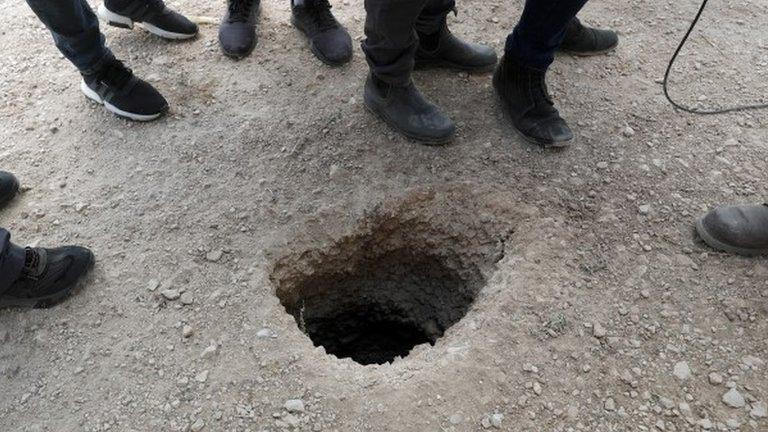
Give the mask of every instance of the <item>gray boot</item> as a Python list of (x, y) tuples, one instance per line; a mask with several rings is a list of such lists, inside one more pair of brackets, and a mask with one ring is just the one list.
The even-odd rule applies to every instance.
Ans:
[(740, 255), (751, 256), (768, 254), (768, 204), (761, 205), (740, 205), (717, 208), (699, 218), (696, 224), (697, 231), (701, 238), (710, 246), (716, 249)]

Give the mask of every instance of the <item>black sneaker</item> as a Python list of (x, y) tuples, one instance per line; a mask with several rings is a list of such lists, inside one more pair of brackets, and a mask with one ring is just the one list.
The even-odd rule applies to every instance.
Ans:
[(162, 0), (106, 0), (98, 9), (98, 15), (108, 24), (117, 27), (130, 29), (134, 28), (134, 23), (138, 23), (151, 33), (163, 38), (173, 40), (181, 40), (193, 38), (198, 34), (198, 26), (182, 15), (166, 7)]
[(565, 37), (559, 49), (564, 52), (575, 55), (584, 56), (599, 55), (615, 49), (619, 42), (618, 36), (616, 32), (609, 30), (604, 30), (592, 28), (583, 25), (578, 18), (574, 18), (567, 27)]
[(431, 67), (441, 67), (473, 72), (485, 72), (492, 71), (497, 62), (497, 55), (492, 48), (484, 45), (468, 43), (458, 38), (451, 33), (444, 18), (439, 31), (433, 34), (426, 34), (418, 33), (419, 45), (415, 55), (415, 68), (419, 69)]
[(549, 94), (545, 79), (545, 72), (529, 68), (516, 64), (505, 56), (501, 61), (495, 72), (493, 82), (497, 94), (501, 100), (504, 107), (508, 112), (515, 128), (526, 140), (546, 148), (566, 147), (573, 138), (573, 134), (566, 122), (560, 116)]
[(19, 186), (18, 180), (10, 173), (4, 171), (0, 171), (0, 208), (4, 207), (4, 206), (14, 198), (18, 192)]
[(134, 76), (131, 70), (123, 65), (119, 60), (113, 59), (108, 61), (93, 74), (83, 74), (83, 80), (81, 84), (81, 89), (86, 96), (96, 102), (104, 105), (107, 110), (119, 116), (136, 121), (150, 121), (161, 117), (168, 109), (168, 103), (159, 92), (146, 82)]
[(352, 41), (348, 32), (335, 18), (331, 12), (331, 6), (328, 0), (292, 0), (292, 22), (295, 27), (304, 33), (309, 40), (312, 53), (323, 62), (332, 66), (338, 66), (349, 62), (352, 57)]
[(43, 308), (52, 306), (60, 302), (69, 296), (76, 286), (78, 281), (86, 274), (93, 264), (93, 255), (88, 249), (72, 246), (53, 249), (34, 248), (27, 248), (25, 265), (20, 278), (6, 291), (0, 294), (0, 308), (15, 307), (22, 307)]
[(255, 28), (256, 24), (256, 18), (260, 3), (258, 0), (229, 0), (227, 11), (222, 20), (219, 32), (219, 40), (221, 48), (225, 55), (239, 59), (247, 56), (253, 51), (257, 41)]
[(369, 74), (364, 91), (364, 102), (366, 107), (391, 127), (408, 137), (422, 142), (428, 145), (437, 145), (444, 144), (452, 140), (455, 134), (455, 125), (452, 120), (442, 114), (438, 108), (424, 98), (412, 82), (405, 86), (395, 86), (386, 83)]

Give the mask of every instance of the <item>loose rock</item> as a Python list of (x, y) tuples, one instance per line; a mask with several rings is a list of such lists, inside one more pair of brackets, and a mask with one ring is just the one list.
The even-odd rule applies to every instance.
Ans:
[(304, 413), (305, 409), (303, 401), (299, 399), (293, 399), (285, 402), (284, 407), (288, 412), (293, 413)]
[(741, 408), (745, 406), (745, 400), (739, 391), (733, 388), (723, 395), (722, 400), (727, 406), (734, 408)]

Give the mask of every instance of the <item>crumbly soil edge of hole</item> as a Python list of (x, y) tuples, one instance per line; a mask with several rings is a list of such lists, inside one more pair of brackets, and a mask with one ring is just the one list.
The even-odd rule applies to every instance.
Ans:
[[(462, 183), (434, 188), (420, 188), (407, 191), (366, 211), (337, 235), (328, 235), (343, 218), (333, 212), (317, 218), (279, 251), (270, 277), (282, 305), (316, 346), (323, 346), (327, 352), (341, 358), (351, 358), (361, 364), (381, 364), (407, 355), (411, 348), (422, 343), (434, 343), (452, 326), (464, 317), (504, 254), (505, 244), (512, 239), (516, 225), (536, 211), (518, 203), (513, 194)], [(396, 333), (401, 340), (389, 338)]]

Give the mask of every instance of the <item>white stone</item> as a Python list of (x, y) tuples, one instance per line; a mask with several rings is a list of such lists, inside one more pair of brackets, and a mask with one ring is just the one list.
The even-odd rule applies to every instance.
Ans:
[(161, 292), (161, 295), (168, 300), (172, 300), (171, 301), (179, 299), (181, 295), (180, 291), (176, 289), (168, 289)]
[(599, 323), (594, 323), (593, 326), (593, 336), (597, 338), (602, 338), (606, 336), (607, 334), (607, 330)]
[(741, 408), (745, 406), (745, 400), (743, 396), (734, 388), (733, 388), (723, 395), (722, 400), (727, 406), (734, 408)]
[(491, 425), (495, 428), (500, 429), (502, 425), (502, 422), (504, 417), (502, 414), (496, 413), (490, 417)]
[(715, 372), (711, 373), (710, 373), (708, 377), (710, 384), (714, 385), (718, 385), (722, 384), (724, 380), (722, 376), (719, 374)]
[(195, 376), (195, 380), (201, 383), (205, 383), (208, 380), (209, 372), (210, 371), (206, 370), (200, 373)]
[(299, 399), (293, 399), (285, 402), (284, 407), (288, 412), (293, 413), (302, 413), (305, 411), (305, 407), (303, 401)]
[(768, 417), (768, 404), (763, 401), (752, 404), (752, 408), (750, 412), (750, 415), (752, 418), (759, 419)]
[(679, 362), (674, 365), (673, 373), (678, 379), (683, 380), (690, 378), (691, 374), (690, 368), (686, 362)]

